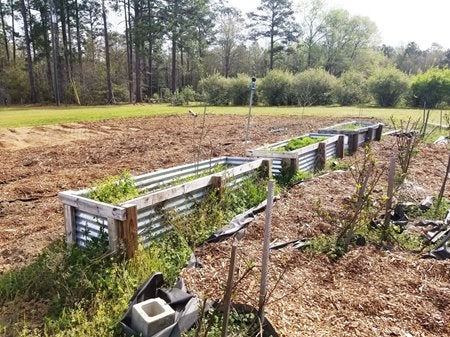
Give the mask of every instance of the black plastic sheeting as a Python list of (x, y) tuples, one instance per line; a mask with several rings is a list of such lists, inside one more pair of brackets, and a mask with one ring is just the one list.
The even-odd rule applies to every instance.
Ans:
[(128, 308), (120, 323), (122, 330), (127, 337), (136, 336), (140, 336), (140, 333), (131, 328), (131, 315), (133, 305), (149, 299), (160, 297), (170, 305), (175, 312), (175, 323), (151, 337), (165, 336), (174, 337), (180, 337), (182, 332), (186, 331), (192, 327), (198, 319), (199, 313), (199, 305), (198, 298), (188, 293), (182, 280), (178, 280), (177, 284), (173, 288), (169, 289), (162, 288), (164, 280), (162, 273), (154, 273), (148, 280), (143, 283), (135, 293), (129, 302)]
[(256, 214), (261, 213), (265, 208), (268, 200), (264, 200), (263, 202), (245, 212), (238, 215), (233, 218), (228, 225), (222, 228), (210, 236), (204, 243), (209, 243), (218, 242), (227, 238), (235, 234), (240, 231), (244, 228), (255, 219)]

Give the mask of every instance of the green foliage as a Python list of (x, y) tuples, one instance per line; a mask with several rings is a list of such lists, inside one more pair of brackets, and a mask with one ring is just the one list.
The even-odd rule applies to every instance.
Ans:
[(291, 151), (317, 143), (322, 141), (326, 139), (325, 137), (316, 137), (304, 136), (306, 137), (296, 138), (290, 139), (286, 145), (281, 149), (280, 149), (282, 152), (287, 151)]
[[(240, 337), (248, 337), (257, 336), (260, 331), (260, 326), (258, 317), (253, 313), (241, 313), (232, 308), (230, 314), (228, 324), (227, 336)], [(202, 319), (202, 328), (199, 332), (197, 328), (192, 329), (181, 335), (184, 337), (205, 336), (212, 337), (220, 337), (222, 334), (222, 326), (223, 316), (221, 312), (209, 310)]]
[(205, 97), (207, 103), (211, 105), (228, 105), (230, 100), (228, 93), (229, 85), (229, 81), (225, 77), (215, 74), (200, 80), (199, 85), (199, 89)]
[(251, 81), (250, 77), (244, 74), (238, 74), (237, 77), (231, 78), (229, 80), (229, 94), (231, 101), (233, 105), (241, 106), (249, 104), (250, 90), (250, 81)]
[(369, 78), (369, 91), (378, 105), (382, 107), (395, 107), (406, 92), (408, 88), (408, 79), (406, 75), (398, 69), (392, 68), (385, 68), (379, 70)]
[(289, 104), (289, 96), (291, 84), (292, 84), (293, 76), (291, 73), (279, 70), (270, 70), (267, 74), (262, 80), (259, 86), (259, 91), (261, 92), (262, 98), (268, 105), (275, 106), (285, 105)]
[(442, 102), (450, 102), (450, 69), (445, 69), (431, 68), (425, 72), (414, 77), (412, 81), (411, 88), (412, 93), (415, 98), (414, 102), (416, 106), (423, 107), (425, 103), (427, 108), (434, 108), (438, 104)]
[(95, 186), (89, 189), (87, 195), (88, 198), (99, 201), (111, 204), (116, 205), (133, 198), (139, 196), (139, 192), (129, 172), (125, 170), (118, 176), (111, 176), (95, 182)]
[(369, 102), (369, 97), (367, 80), (363, 73), (354, 70), (350, 70), (350, 71), (343, 73), (340, 78), (339, 78), (335, 87), (335, 95), (337, 103), (343, 106), (356, 105)]
[(327, 105), (333, 103), (333, 94), (336, 84), (336, 78), (332, 75), (322, 69), (309, 69), (294, 76), (292, 86), (293, 95), (296, 100), (298, 105), (304, 106), (319, 105)]
[(246, 178), (241, 181), (236, 188), (226, 188), (221, 195), (218, 191), (212, 191), (206, 199), (194, 206), (193, 210), (189, 214), (184, 214), (174, 211), (164, 213), (166, 225), (173, 227), (176, 233), (184, 239), (190, 247), (194, 247), (204, 242), (212, 233), (228, 224), (234, 216), (243, 212), (265, 200), (267, 196), (267, 181), (255, 175)]

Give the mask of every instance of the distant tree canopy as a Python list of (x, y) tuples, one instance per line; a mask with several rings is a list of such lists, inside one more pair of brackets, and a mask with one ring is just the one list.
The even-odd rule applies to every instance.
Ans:
[(437, 104), (445, 102), (450, 103), (450, 69), (445, 69), (431, 68), (423, 73), (418, 75), (413, 78), (411, 88), (416, 105), (428, 108), (434, 108)]
[[(447, 99), (439, 92), (446, 84), (439, 70), (450, 66), (450, 52), (436, 43), (424, 51), (414, 42), (398, 47), (379, 44), (376, 24), (365, 17), (351, 15), (348, 11), (337, 8), (329, 9), (325, 0), (304, 0), (295, 8), (293, 0), (260, 0), (259, 6), (244, 19), (238, 9), (228, 6), (226, 0), (66, 0), (0, 0), (0, 89), (8, 104), (33, 103), (76, 104), (101, 104), (127, 101), (138, 102), (159, 100), (180, 103), (201, 97), (192, 93), (207, 92), (204, 81), (211, 81), (211, 89), (227, 84), (227, 97), (214, 99), (214, 103), (243, 104), (248, 101), (244, 94), (245, 75), (258, 77), (258, 92), (255, 98), (268, 104), (325, 104), (331, 100), (340, 104), (358, 104), (373, 99), (381, 105), (398, 103), (398, 98), (385, 96), (393, 89), (394, 77), (388, 74), (395, 69), (412, 78), (412, 103), (419, 105), (425, 101), (431, 106)], [(322, 98), (305, 103), (314, 82), (323, 89)], [(292, 90), (272, 97), (268, 90), (278, 90), (279, 86)], [(306, 75), (311, 85), (303, 88), (298, 79)], [(400, 91), (404, 86), (404, 78), (394, 86)], [(241, 74), (234, 82), (221, 80)], [(375, 78), (384, 73), (385, 81)], [(318, 84), (321, 80), (328, 84), (324, 87)]]

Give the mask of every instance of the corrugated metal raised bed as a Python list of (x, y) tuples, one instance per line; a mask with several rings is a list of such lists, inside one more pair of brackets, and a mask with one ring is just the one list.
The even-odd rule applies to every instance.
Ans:
[(381, 123), (362, 121), (352, 121), (338, 124), (328, 127), (317, 130), (321, 134), (342, 134), (348, 136), (348, 149), (351, 154), (356, 151), (358, 147), (369, 141), (374, 140), (381, 141), (381, 137), (383, 128), (383, 124)]
[[(74, 191), (67, 191), (59, 193), (59, 197), (64, 205), (66, 236), (66, 241), (71, 244), (85, 246), (88, 241), (98, 238), (103, 234), (108, 239), (110, 248), (113, 251), (119, 248), (119, 244), (123, 243), (128, 255), (133, 255), (139, 238), (146, 245), (153, 238), (168, 230), (164, 224), (162, 211), (174, 209), (179, 212), (189, 212), (193, 205), (207, 196), (211, 187), (221, 188), (238, 184), (244, 178), (254, 173), (261, 167), (265, 167), (271, 175), (271, 164), (269, 160), (235, 157), (221, 157), (196, 163), (174, 167), (134, 177), (133, 178), (138, 188), (147, 192), (141, 196), (118, 205), (113, 205), (93, 200), (86, 197), (88, 190)], [(218, 165), (224, 165), (226, 169), (220, 172), (204, 176), (190, 181), (180, 182), (189, 177), (194, 177), (200, 172), (204, 172)]]
[[(326, 161), (334, 157), (342, 158), (344, 154), (344, 149), (346, 145), (346, 136), (342, 135), (332, 135), (311, 133), (276, 143), (271, 144), (255, 149), (246, 151), (248, 155), (261, 158), (269, 158), (273, 159), (272, 166), (273, 175), (280, 175), (282, 169), (287, 169), (292, 172), (299, 169), (305, 172), (323, 169)], [(305, 137), (318, 138), (322, 137), (326, 139), (319, 142), (291, 151), (280, 151), (292, 140), (304, 138)]]

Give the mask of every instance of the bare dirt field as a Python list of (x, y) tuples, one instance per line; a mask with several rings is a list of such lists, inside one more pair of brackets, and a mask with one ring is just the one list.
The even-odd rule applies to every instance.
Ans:
[[(123, 119), (45, 127), (0, 130), (0, 273), (28, 264), (51, 242), (62, 237), (64, 233), (62, 207), (57, 198), (58, 191), (86, 188), (95, 180), (128, 169), (135, 175), (194, 161), (194, 148), (200, 137), (202, 120), (183, 114), (163, 117)], [(267, 316), (281, 336), (368, 336), (435, 337), (450, 336), (450, 263), (446, 261), (424, 260), (410, 253), (382, 251), (367, 246), (353, 250), (337, 262), (330, 262), (326, 257), (307, 254), (288, 248), (272, 252), (269, 289), (274, 289), (267, 306)], [(354, 187), (349, 173), (336, 171), (293, 187), (276, 202), (273, 214), (273, 240), (297, 239), (316, 233), (328, 233), (333, 225), (322, 220), (314, 209), (318, 199), (333, 215), (338, 216), (344, 199), (352, 193)], [(196, 253), (204, 265), (203, 269), (185, 270), (183, 275), (192, 291), (217, 300), (222, 296), (230, 249), (230, 240), (216, 244), (205, 245), (197, 249)], [(437, 193), (444, 173), (448, 152), (445, 146), (425, 145), (413, 162), (405, 193), (412, 201)], [(238, 116), (208, 116), (206, 118), (206, 135), (202, 144), (202, 158), (230, 155), (243, 155), (245, 148), (243, 141), (246, 118)], [(320, 127), (329, 126), (344, 119), (286, 117), (257, 117), (253, 119), (250, 147), (281, 140), (316, 130)], [(238, 274), (244, 271), (249, 260), (259, 266), (264, 216), (260, 215), (249, 227), (246, 235), (240, 245)], [(258, 267), (239, 286), (235, 301), (257, 305), (259, 276)], [(388, 161), (394, 148), (392, 138), (373, 145), (381, 161)]]

